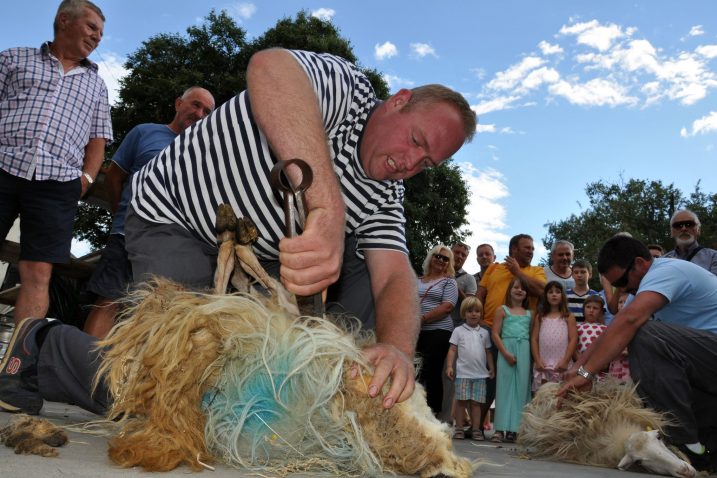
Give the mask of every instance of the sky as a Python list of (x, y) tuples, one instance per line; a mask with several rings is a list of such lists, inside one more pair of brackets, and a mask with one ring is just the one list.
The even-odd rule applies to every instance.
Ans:
[[(188, 26), (202, 22), (211, 9), (226, 10), (252, 38), (260, 35), (283, 17), (293, 17), (300, 9), (333, 22), (352, 45), (361, 65), (380, 70), (393, 91), (429, 83), (442, 83), (462, 93), (479, 116), (478, 134), (453, 157), (470, 189), (468, 243), (474, 246), (486, 242), (493, 244), (500, 261), (506, 255), (509, 237), (524, 232), (535, 237), (536, 260), (547, 255), (541, 243), (548, 231), (544, 224), (577, 215), (588, 206), (584, 186), (595, 181), (619, 182), (634, 178), (673, 184), (687, 194), (699, 183), (704, 192), (717, 191), (717, 1), (616, 0), (486, 1), (294, 1), (97, 0), (107, 19), (104, 39), (92, 56), (110, 90), (110, 101), (115, 99), (119, 81), (125, 73), (124, 59), (150, 37), (162, 33), (184, 34)], [(37, 46), (52, 37), (52, 24), (58, 1), (38, 0), (20, 2), (3, 1), (0, 50), (16, 46)], [(478, 270), (473, 250), (464, 268), (473, 273)]]

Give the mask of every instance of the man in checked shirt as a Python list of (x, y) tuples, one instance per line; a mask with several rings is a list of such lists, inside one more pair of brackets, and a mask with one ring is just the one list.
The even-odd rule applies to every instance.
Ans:
[(16, 217), (20, 214), (21, 247), (19, 267), (21, 285), (14, 313), (16, 323), (27, 317), (45, 317), (49, 302), (48, 290), (53, 264), (68, 261), (72, 235), (72, 228), (79, 198), (85, 194), (97, 175), (102, 162), (106, 142), (112, 140), (112, 133), (106, 86), (97, 73), (98, 66), (86, 58), (98, 46), (103, 34), (104, 16), (97, 6), (86, 0), (63, 0), (59, 7), (54, 22), (54, 39), (38, 48), (13, 48), (0, 52), (0, 238), (5, 238)]

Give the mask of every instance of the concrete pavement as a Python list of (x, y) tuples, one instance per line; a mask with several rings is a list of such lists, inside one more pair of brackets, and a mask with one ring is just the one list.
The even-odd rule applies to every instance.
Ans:
[[(59, 449), (59, 456), (55, 458), (46, 458), (35, 456), (15, 455), (12, 449), (0, 445), (0, 478), (52, 478), (56, 477), (89, 478), (122, 478), (158, 476), (163, 478), (186, 477), (193, 474), (186, 466), (166, 473), (149, 473), (139, 469), (122, 469), (109, 462), (106, 451), (107, 437), (69, 431), (70, 442)], [(454, 445), (459, 455), (487, 463), (475, 473), (475, 477), (496, 478), (516, 477), (553, 478), (599, 477), (604, 478), (638, 478), (650, 475), (645, 474), (635, 474), (616, 470), (525, 459), (514, 445), (505, 444), (500, 446), (487, 442), (474, 442), (470, 440), (455, 440)], [(66, 426), (94, 420), (98, 417), (77, 407), (47, 401), (40, 415), (56, 424)], [(255, 477), (259, 475), (217, 464), (215, 471), (206, 471), (196, 474), (197, 478), (242, 478)], [(0, 428), (6, 425), (13, 415), (0, 412)], [(318, 475), (292, 474), (291, 478), (302, 478)]]

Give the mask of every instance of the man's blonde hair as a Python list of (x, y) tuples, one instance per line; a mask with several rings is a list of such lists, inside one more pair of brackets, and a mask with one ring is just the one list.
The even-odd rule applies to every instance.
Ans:
[(439, 84), (428, 84), (411, 89), (412, 95), (404, 108), (404, 111), (409, 111), (414, 107), (427, 104), (446, 103), (455, 107), (461, 118), (464, 129), (465, 142), (470, 142), (473, 138), (475, 134), (477, 125), (477, 120), (475, 112), (471, 109), (466, 99), (459, 93), (451, 89)]

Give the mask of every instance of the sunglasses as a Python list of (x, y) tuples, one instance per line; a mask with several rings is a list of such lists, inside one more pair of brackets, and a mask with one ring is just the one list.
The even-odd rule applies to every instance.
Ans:
[(449, 262), (450, 258), (447, 256), (439, 254), (435, 254), (432, 256), (436, 259), (437, 259), (442, 262), (447, 263)]
[(688, 220), (684, 221), (679, 221), (672, 224), (671, 227), (674, 229), (688, 228), (692, 228), (696, 226), (696, 222), (691, 220)]
[(628, 282), (629, 278), (628, 276), (633, 267), (634, 267), (635, 259), (634, 257), (632, 261), (622, 276), (613, 282), (611, 282), (611, 286), (618, 288), (622, 288), (626, 286)]

